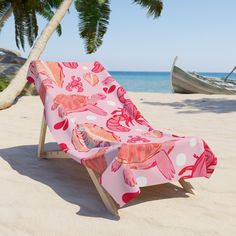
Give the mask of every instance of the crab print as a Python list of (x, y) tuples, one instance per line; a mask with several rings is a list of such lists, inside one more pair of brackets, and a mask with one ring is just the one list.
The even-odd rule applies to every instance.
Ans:
[(203, 153), (199, 156), (198, 157), (195, 153), (193, 156), (196, 160), (194, 164), (195, 165), (185, 166), (179, 173), (180, 179), (186, 179), (190, 178), (203, 176), (208, 177), (212, 174), (217, 163), (217, 160), (213, 153), (211, 151), (208, 145), (204, 142), (204, 149)]
[(83, 90), (83, 85), (81, 81), (81, 78), (80, 77), (72, 76), (71, 79), (72, 81), (67, 84), (66, 89), (67, 91), (71, 91), (76, 90), (78, 92), (82, 92)]
[[(146, 126), (147, 126), (149, 130), (152, 130), (151, 126), (148, 123), (138, 110), (137, 108), (130, 99), (126, 99), (125, 97), (126, 91), (121, 87), (120, 86), (117, 90), (117, 96), (119, 100), (122, 104), (122, 108), (117, 109), (112, 112), (112, 117), (108, 119), (106, 124), (108, 128), (114, 131), (121, 132), (128, 132), (132, 129), (128, 127), (131, 125), (135, 126), (134, 125), (133, 121), (134, 121), (141, 125)], [(122, 122), (124, 122), (126, 126), (122, 125)]]

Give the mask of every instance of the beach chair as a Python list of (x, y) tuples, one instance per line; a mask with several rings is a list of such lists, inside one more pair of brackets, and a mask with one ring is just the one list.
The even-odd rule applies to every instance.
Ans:
[[(192, 185), (186, 179), (197, 177), (210, 177), (214, 170), (217, 162), (216, 158), (205, 141), (197, 137), (185, 137), (164, 133), (153, 128), (136, 107), (128, 96), (126, 92), (104, 68), (99, 62), (51, 62), (38, 60), (30, 63), (27, 80), (34, 83), (44, 106), (44, 111), (41, 128), (38, 150), (38, 158), (60, 158), (69, 157), (85, 166), (104, 204), (112, 214), (118, 214), (117, 209), (123, 206), (139, 194), (142, 187), (170, 182), (178, 181), (187, 192), (194, 193)], [(44, 147), (47, 125), (61, 150), (46, 151)]]

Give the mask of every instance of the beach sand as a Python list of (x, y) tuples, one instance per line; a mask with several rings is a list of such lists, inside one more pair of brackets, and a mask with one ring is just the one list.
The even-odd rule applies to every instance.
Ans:
[[(234, 148), (236, 144), (236, 96), (212, 95), (190, 95), (139, 93), (128, 93), (146, 118), (159, 130), (181, 135), (197, 135), (206, 140), (218, 158), (218, 165), (215, 172), (210, 179), (200, 178), (190, 180), (197, 194), (195, 196), (184, 192), (178, 183), (166, 184), (143, 188), (141, 194), (128, 205), (118, 211), (121, 218), (114, 217), (107, 212), (85, 169), (74, 161), (69, 159), (37, 160), (36, 155), (42, 112), (42, 107), (39, 97), (22, 97), (9, 109), (0, 111), (0, 236), (35, 235), (63, 235), (68, 236), (83, 235), (121, 235), (137, 235), (168, 235), (175, 236), (182, 235), (227, 236), (236, 235), (236, 152)], [(53, 140), (49, 134), (47, 140), (51, 148)]]

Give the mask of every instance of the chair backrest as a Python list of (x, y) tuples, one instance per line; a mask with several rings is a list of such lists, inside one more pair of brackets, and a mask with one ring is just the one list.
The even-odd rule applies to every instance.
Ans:
[[(125, 90), (104, 68), (99, 62), (51, 62), (36, 60), (30, 64), (28, 75), (28, 80), (35, 83), (38, 92), (44, 105), (47, 122), (51, 131), (58, 134), (57, 130), (66, 130), (69, 126), (70, 130), (74, 130), (75, 125), (80, 126), (80, 131), (84, 129), (91, 130), (101, 137), (116, 141), (128, 141), (131, 132), (135, 137), (152, 129), (148, 122), (144, 118), (128, 96)], [(70, 121), (69, 125), (65, 123), (66, 119)]]
[[(45, 97), (42, 97), (46, 94), (41, 94), (43, 90), (48, 90), (47, 92), (51, 93), (48, 89), (53, 87), (58, 89), (63, 92), (68, 93), (86, 95), (91, 95), (94, 91), (95, 93), (99, 90), (103, 90), (100, 85), (108, 85), (115, 81), (99, 62), (53, 62), (37, 60), (38, 61), (32, 61), (29, 67), (27, 78), (30, 82), (34, 82), (44, 104)], [(110, 90), (106, 92), (114, 92)], [(104, 88), (105, 92), (107, 90)]]

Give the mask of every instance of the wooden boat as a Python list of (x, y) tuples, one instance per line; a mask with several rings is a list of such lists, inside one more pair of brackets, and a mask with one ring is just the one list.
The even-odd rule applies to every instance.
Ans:
[(171, 79), (172, 91), (175, 93), (183, 93), (187, 94), (192, 93), (213, 94), (236, 94), (236, 80), (228, 80), (229, 75), (233, 73), (234, 69), (236, 69), (236, 67), (232, 70), (228, 76), (224, 78), (220, 78), (206, 77), (198, 74), (194, 72), (187, 72), (176, 66), (177, 56), (174, 60), (172, 67), (171, 74)]

